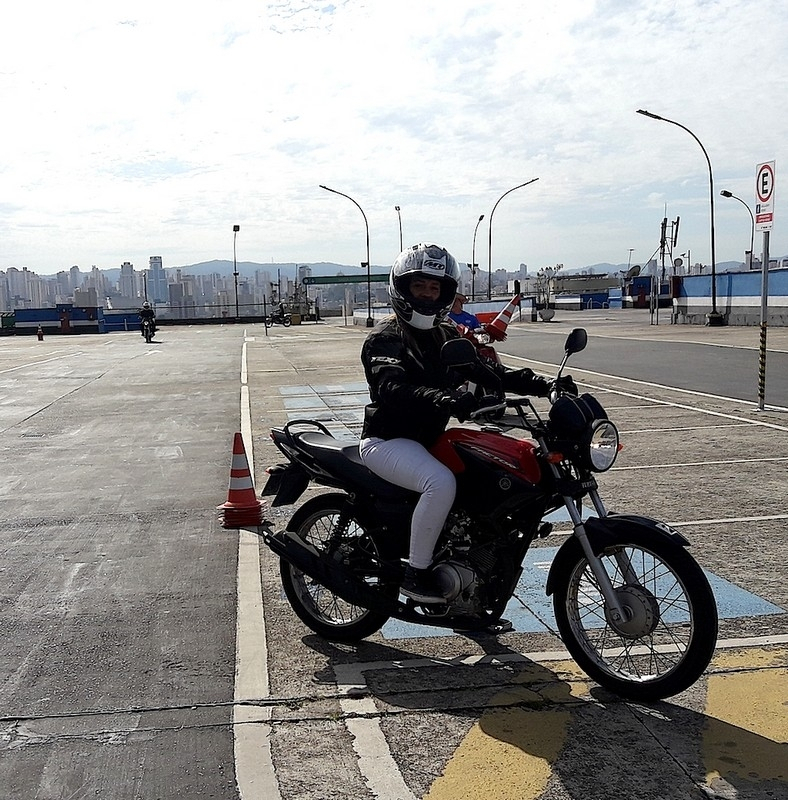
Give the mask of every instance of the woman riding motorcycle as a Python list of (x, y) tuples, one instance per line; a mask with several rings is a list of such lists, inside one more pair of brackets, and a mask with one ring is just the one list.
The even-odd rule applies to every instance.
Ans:
[[(420, 494), (411, 522), (409, 561), (401, 588), (402, 594), (420, 603), (443, 603), (444, 599), (430, 570), (434, 548), (455, 496), (456, 482), (453, 473), (427, 451), (447, 426), (451, 415), (462, 420), (479, 405), (472, 393), (457, 390), (466, 379), (443, 365), (439, 355), (444, 342), (460, 336), (456, 328), (445, 320), (458, 288), (460, 273), (456, 260), (442, 246), (420, 243), (402, 252), (395, 261), (389, 276), (388, 291), (395, 315), (381, 322), (368, 336), (362, 348), (361, 357), (372, 400), (366, 408), (359, 454), (368, 469), (390, 482)], [(550, 383), (529, 369), (512, 370), (498, 366), (505, 391), (546, 397)], [(569, 388), (575, 386), (568, 375), (563, 380)]]

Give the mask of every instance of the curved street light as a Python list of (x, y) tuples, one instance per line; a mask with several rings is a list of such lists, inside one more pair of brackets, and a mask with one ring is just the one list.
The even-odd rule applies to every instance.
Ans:
[(236, 323), (239, 319), (238, 283), (238, 276), (236, 254), (236, 242), (237, 234), (240, 229), (240, 225), (236, 224), (233, 227), (233, 270), (235, 289), (235, 313)]
[(538, 180), (538, 178), (533, 178), (506, 191), (496, 202), (490, 214), (488, 234), (488, 278), (487, 299), (491, 300), (491, 284), (492, 264), (491, 257), (492, 235), (492, 222), (494, 213), (498, 205), (505, 196), (516, 190), (524, 187)]
[(725, 324), (724, 316), (717, 309), (716, 275), (715, 228), (714, 195), (712, 165), (706, 149), (695, 134), (685, 126), (677, 122), (642, 109), (635, 112), (656, 120), (663, 121), (675, 125), (690, 134), (700, 147), (706, 159), (709, 175), (710, 207), (711, 270), (711, 286), (712, 310), (707, 316), (707, 325), (712, 326), (721, 326)]
[(748, 269), (752, 268), (755, 222), (753, 212), (747, 203), (743, 200), (727, 190), (723, 190), (719, 193), (726, 198), (732, 198), (738, 200), (747, 210), (751, 219), (751, 225), (750, 248), (749, 252), (750, 254), (749, 264), (747, 265)]
[(399, 205), (395, 205), (395, 209), (398, 215), (399, 225), (399, 231), (400, 253), (403, 249), (403, 236), (402, 232), (401, 209)]
[(366, 232), (366, 262), (362, 262), (361, 267), (366, 266), (367, 274), (367, 288), (368, 310), (368, 316), (366, 322), (366, 327), (372, 327), (374, 323), (372, 316), (371, 289), (370, 259), (369, 252), (369, 230), (367, 218), (363, 210), (356, 200), (348, 195), (323, 185), (319, 185), (320, 188), (338, 195), (344, 197), (354, 203), (361, 213), (364, 220)]
[(472, 261), (471, 268), (472, 276), (471, 299), (473, 302), (475, 293), (475, 277), (477, 265), (475, 261), (475, 251), (477, 232), (480, 224), (484, 218), (484, 214), (480, 214), (474, 230), (472, 249)]

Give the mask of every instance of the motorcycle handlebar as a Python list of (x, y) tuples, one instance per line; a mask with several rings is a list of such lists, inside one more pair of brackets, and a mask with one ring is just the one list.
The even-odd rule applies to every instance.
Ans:
[(506, 409), (509, 405), (509, 401), (503, 401), (489, 406), (485, 406), (470, 413), (468, 417), (470, 420), (474, 420), (480, 417)]

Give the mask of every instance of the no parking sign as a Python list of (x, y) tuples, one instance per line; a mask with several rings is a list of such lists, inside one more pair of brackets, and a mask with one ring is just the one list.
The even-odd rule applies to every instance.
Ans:
[(756, 211), (755, 215), (756, 231), (771, 231), (773, 222), (774, 208), (775, 161), (758, 164), (756, 168)]

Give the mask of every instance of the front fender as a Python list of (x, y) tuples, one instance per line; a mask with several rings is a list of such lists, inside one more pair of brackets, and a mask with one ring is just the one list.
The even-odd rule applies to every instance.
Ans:
[[(604, 518), (590, 517), (583, 524), (594, 554), (599, 555), (606, 547), (626, 542), (626, 529), (636, 527), (647, 532), (656, 538), (667, 538), (684, 547), (689, 546), (689, 541), (680, 533), (663, 522), (645, 516), (630, 514), (611, 514)], [(552, 595), (557, 576), (572, 568), (584, 555), (581, 545), (577, 537), (573, 535), (565, 541), (556, 554), (551, 566), (546, 587), (546, 595)]]

